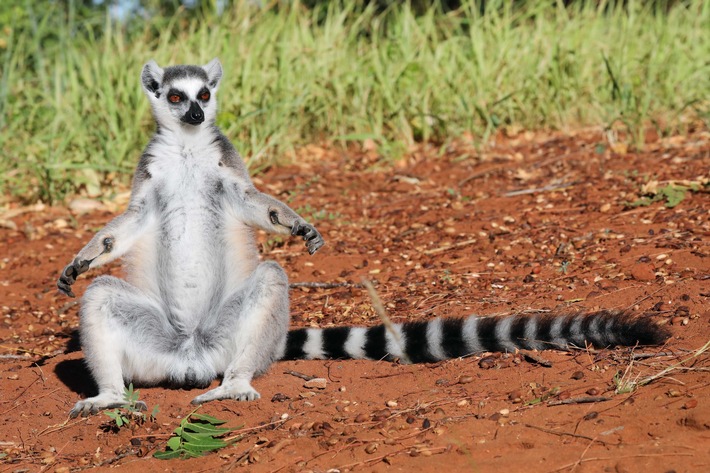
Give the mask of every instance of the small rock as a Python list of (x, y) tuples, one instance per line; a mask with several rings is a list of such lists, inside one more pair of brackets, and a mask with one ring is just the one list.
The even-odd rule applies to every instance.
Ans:
[(506, 417), (510, 414), (510, 410), (506, 408), (499, 410), (499, 414), (504, 417)]
[(393, 408), (398, 406), (398, 405), (397, 401), (393, 400), (389, 400), (385, 403), (387, 407)]
[(281, 393), (277, 393), (272, 397), (271, 402), (284, 402), (290, 399), (287, 395)]
[(696, 407), (697, 407), (698, 403), (697, 399), (690, 399), (681, 407), (684, 409), (692, 409)]
[(327, 380), (324, 378), (314, 378), (304, 383), (304, 387), (308, 389), (325, 389), (327, 385)]
[(578, 380), (583, 379), (585, 375), (583, 371), (577, 371), (572, 374), (571, 379)]
[(362, 423), (368, 421), (370, 418), (371, 417), (367, 415), (362, 413), (355, 417), (355, 422), (358, 423)]
[(377, 451), (379, 444), (374, 442), (369, 444), (365, 447), (365, 452), (369, 454), (371, 454)]
[(596, 396), (600, 394), (600, 390), (594, 386), (586, 391), (586, 395), (587, 394), (591, 396)]
[(498, 357), (494, 355), (492, 355), (481, 359), (479, 362), (479, 367), (482, 369), (491, 369), (497, 366)]

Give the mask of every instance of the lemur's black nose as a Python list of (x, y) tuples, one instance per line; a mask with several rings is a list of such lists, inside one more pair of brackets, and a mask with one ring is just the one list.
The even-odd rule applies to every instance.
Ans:
[(202, 109), (197, 102), (192, 102), (188, 111), (187, 111), (180, 120), (184, 122), (193, 125), (197, 125), (201, 124), (204, 120), (204, 113)]

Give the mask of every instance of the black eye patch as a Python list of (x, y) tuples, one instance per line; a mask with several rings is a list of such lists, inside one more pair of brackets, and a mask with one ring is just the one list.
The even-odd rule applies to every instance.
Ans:
[(168, 93), (167, 94), (167, 99), (170, 103), (174, 104), (178, 104), (184, 102), (187, 98), (185, 94), (180, 91), (176, 89), (170, 89)]
[(198, 92), (197, 97), (198, 99), (205, 102), (209, 100), (211, 96), (210, 91), (205, 87), (204, 87)]

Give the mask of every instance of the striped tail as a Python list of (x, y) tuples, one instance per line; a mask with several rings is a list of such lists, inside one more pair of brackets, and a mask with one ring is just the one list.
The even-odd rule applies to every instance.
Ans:
[(283, 360), (304, 359), (354, 359), (391, 360), (398, 359), (415, 363), (432, 362), (484, 352), (511, 352), (517, 349), (565, 349), (570, 345), (584, 347), (586, 342), (598, 347), (616, 346), (661, 345), (670, 335), (666, 328), (656, 325), (651, 319), (635, 317), (625, 312), (613, 311), (600, 311), (587, 314), (557, 315), (517, 315), (502, 317), (439, 318), (428, 321), (407, 322), (402, 324), (393, 324), (393, 330), (387, 330), (383, 324), (368, 328), (360, 327), (336, 327), (320, 329), (298, 329), (289, 331)]

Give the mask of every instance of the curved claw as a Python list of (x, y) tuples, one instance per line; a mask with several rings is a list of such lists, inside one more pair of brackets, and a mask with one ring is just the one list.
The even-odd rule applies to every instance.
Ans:
[(312, 255), (325, 244), (323, 237), (314, 226), (305, 222), (296, 222), (292, 228), (291, 235), (297, 236), (301, 236), (306, 243), (307, 251)]
[(58, 290), (68, 296), (73, 298), (75, 295), (71, 289), (71, 286), (75, 283), (78, 276), (88, 270), (92, 260), (81, 260), (75, 259), (74, 261), (65, 267), (61, 274), (57, 283)]

